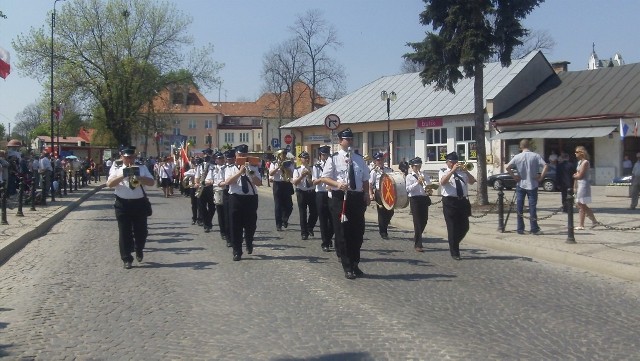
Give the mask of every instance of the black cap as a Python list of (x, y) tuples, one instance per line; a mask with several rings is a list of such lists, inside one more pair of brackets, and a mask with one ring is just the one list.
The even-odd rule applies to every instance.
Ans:
[(421, 165), (423, 163), (421, 158), (420, 157), (416, 157), (410, 160), (409, 159), (409, 164), (412, 165)]
[(350, 128), (348, 128), (338, 133), (338, 137), (341, 139), (345, 138), (349, 139), (353, 138), (353, 133)]
[(226, 151), (225, 150), (224, 156), (229, 159), (230, 158), (235, 158), (235, 151), (234, 149), (230, 149)]
[(458, 155), (456, 152), (452, 152), (446, 155), (446, 160), (449, 161), (455, 161), (457, 162), (459, 160)]
[(128, 147), (124, 147), (121, 152), (122, 154), (128, 156), (135, 155), (136, 151), (136, 147), (134, 146), (126, 146)]
[(205, 155), (211, 155), (213, 154), (213, 150), (208, 148), (207, 148), (202, 151)]
[(216, 158), (224, 158), (224, 154), (222, 152), (218, 151), (217, 151), (212, 155)]
[(201, 164), (203, 163), (203, 159), (199, 157), (196, 157), (195, 160), (195, 164)]
[(206, 162), (210, 162), (211, 158), (211, 156), (209, 155), (205, 155), (204, 157), (204, 161)]
[(302, 158), (309, 159), (310, 157), (309, 153), (305, 151), (303, 151), (297, 156), (300, 158)]
[(381, 152), (376, 152), (373, 156), (374, 159), (379, 160), (383, 159), (385, 158), (385, 154)]
[(245, 144), (241, 144), (236, 147), (236, 151), (240, 153), (248, 153), (248, 146)]
[(331, 150), (331, 147), (327, 145), (319, 147), (319, 152), (322, 154), (330, 154)]

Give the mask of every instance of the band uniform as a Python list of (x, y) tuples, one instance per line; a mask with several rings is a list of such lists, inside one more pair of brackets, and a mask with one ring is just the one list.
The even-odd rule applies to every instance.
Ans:
[(295, 187), (296, 196), (300, 219), (301, 237), (304, 241), (310, 237), (314, 237), (314, 230), (318, 217), (315, 193), (315, 187), (312, 182), (312, 167), (310, 164), (310, 156), (308, 152), (304, 151), (297, 156), (301, 159), (302, 164), (294, 170), (293, 175), (292, 182)]
[(431, 184), (430, 178), (421, 171), (422, 160), (419, 156), (408, 161), (410, 168), (405, 179), (405, 185), (409, 199), (409, 203), (414, 226), (414, 249), (418, 252), (423, 252), (423, 240), (422, 235), (426, 227), (428, 220), (428, 208), (431, 202), (426, 186)]
[(286, 170), (289, 174), (293, 174), (294, 168), (293, 162), (286, 160), (286, 150), (281, 150), (277, 152), (275, 161), (270, 164), (269, 171), (269, 175), (273, 181), (273, 189), (274, 207), (276, 227), (278, 231), (282, 231), (282, 227), (287, 228), (288, 226), (289, 219), (293, 209), (292, 195), (294, 194), (293, 184), (286, 177), (282, 172)]
[(370, 186), (368, 191), (371, 200), (376, 202), (377, 215), (379, 232), (381, 238), (388, 239), (388, 227), (394, 214), (394, 210), (393, 208), (389, 210), (382, 205), (380, 182), (381, 178), (384, 173), (393, 173), (392, 169), (384, 166), (384, 153), (378, 152), (373, 155), (375, 166), (370, 173), (369, 184)]
[(323, 169), (330, 154), (330, 146), (323, 146), (319, 148), (320, 160), (314, 165), (313, 170), (312, 181), (315, 187), (316, 204), (321, 238), (322, 240), (321, 247), (324, 252), (330, 252), (333, 245), (332, 240), (334, 233), (333, 223), (332, 222), (330, 208), (328, 193), (328, 186), (323, 182), (321, 180)]

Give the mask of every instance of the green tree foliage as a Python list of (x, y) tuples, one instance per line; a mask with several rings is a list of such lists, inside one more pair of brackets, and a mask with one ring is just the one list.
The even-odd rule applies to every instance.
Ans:
[(474, 78), (474, 95), (475, 129), (478, 157), (478, 204), (488, 204), (486, 168), (486, 153), (484, 123), (483, 90), (483, 64), (495, 54), (503, 66), (510, 66), (513, 48), (522, 44), (522, 38), (528, 34), (528, 30), (522, 27), (521, 21), (544, 0), (424, 0), (426, 7), (420, 15), (420, 23), (433, 28), (434, 32), (428, 32), (426, 38), (421, 42), (407, 44), (416, 52), (403, 55), (405, 58), (423, 67), (420, 75), (424, 84), (433, 84), (436, 90), (446, 90), (455, 93), (454, 85), (463, 78)]
[[(104, 122), (101, 132), (110, 132), (117, 144), (130, 144), (133, 134), (149, 128), (143, 121), (149, 118), (141, 116), (154, 96), (163, 88), (177, 81), (197, 81), (205, 87), (215, 86), (219, 81), (217, 75), (222, 65), (212, 60), (213, 46), (187, 51), (186, 47), (194, 42), (187, 32), (191, 19), (170, 3), (147, 0), (77, 0), (64, 4), (56, 14), (54, 41), (54, 56), (56, 99), (74, 99), (89, 112), (99, 108), (101, 117), (93, 117), (98, 121)], [(44, 28), (32, 29), (28, 35), (20, 36), (12, 43), (20, 58), (17, 68), (41, 80), (48, 79), (51, 63), (51, 38)], [(109, 135), (105, 134), (100, 138), (109, 139)]]

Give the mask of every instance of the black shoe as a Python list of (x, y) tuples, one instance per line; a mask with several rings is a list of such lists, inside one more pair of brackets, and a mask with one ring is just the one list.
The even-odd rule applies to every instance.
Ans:
[(313, 238), (314, 237), (315, 237), (313, 230), (310, 230), (309, 232), (309, 236)]
[(136, 259), (138, 262), (142, 262), (143, 258), (143, 250), (136, 250)]
[(360, 277), (364, 276), (364, 272), (360, 269), (358, 268), (360, 267), (356, 266), (355, 265), (353, 273), (358, 277)]
[(192, 221), (191, 225), (195, 225), (196, 223), (196, 221)]
[(331, 251), (329, 247), (325, 246), (323, 246), (322, 249), (322, 251), (326, 252), (330, 252)]
[(204, 231), (205, 233), (209, 233), (211, 230), (211, 228), (207, 227), (205, 227)]
[(303, 235), (301, 236), (302, 240), (308, 240), (309, 236), (307, 235)]
[(284, 222), (283, 223), (284, 228), (288, 228), (288, 222), (286, 221)]
[(203, 226), (203, 222), (201, 221), (197, 221), (197, 225), (199, 226)]
[(237, 254), (234, 254), (233, 257), (233, 261), (240, 261), (241, 259), (241, 255)]
[(123, 264), (124, 269), (131, 269), (132, 267), (132, 262), (130, 261), (124, 261), (124, 266)]
[(253, 252), (253, 245), (248, 245), (246, 246), (247, 252), (248, 254), (252, 254)]
[(455, 261), (456, 260), (460, 261), (461, 259), (462, 258), (458, 255), (452, 255), (452, 257)]
[(350, 271), (346, 271), (345, 274), (345, 278), (349, 279), (351, 280), (356, 279), (356, 275), (352, 272)]
[(226, 238), (228, 237), (224, 234), (221, 234), (221, 238), (224, 240), (228, 239)]
[(389, 237), (387, 233), (381, 233), (380, 236), (381, 234), (381, 238), (386, 240), (390, 238)]
[(231, 242), (227, 242), (226, 245), (228, 247), (232, 247), (232, 246)]
[(282, 227), (281, 226), (277, 226), (277, 231), (283, 231)]

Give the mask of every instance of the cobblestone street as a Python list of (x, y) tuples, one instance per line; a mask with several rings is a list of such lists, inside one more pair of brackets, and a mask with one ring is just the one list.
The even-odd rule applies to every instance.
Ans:
[(321, 251), (318, 227), (313, 238), (301, 241), (295, 205), (288, 230), (276, 232), (269, 189), (261, 190), (258, 231), (253, 255), (244, 254), (241, 262), (233, 262), (231, 251), (218, 235), (215, 216), (213, 233), (204, 233), (201, 227), (191, 225), (187, 197), (162, 198), (156, 189), (149, 191), (154, 209), (144, 261), (130, 270), (123, 269), (119, 256), (111, 190), (100, 190), (57, 224), (48, 234), (33, 241), (0, 267), (0, 357), (22, 360), (462, 360), (513, 359), (543, 360), (592, 359), (631, 360), (640, 358), (640, 284), (529, 258), (467, 246), (463, 262), (451, 260), (445, 239), (429, 237), (424, 254), (413, 252), (411, 230), (392, 228), (389, 240), (379, 239), (376, 224), (368, 221), (361, 267), (367, 275), (354, 281), (345, 279), (335, 254)]

